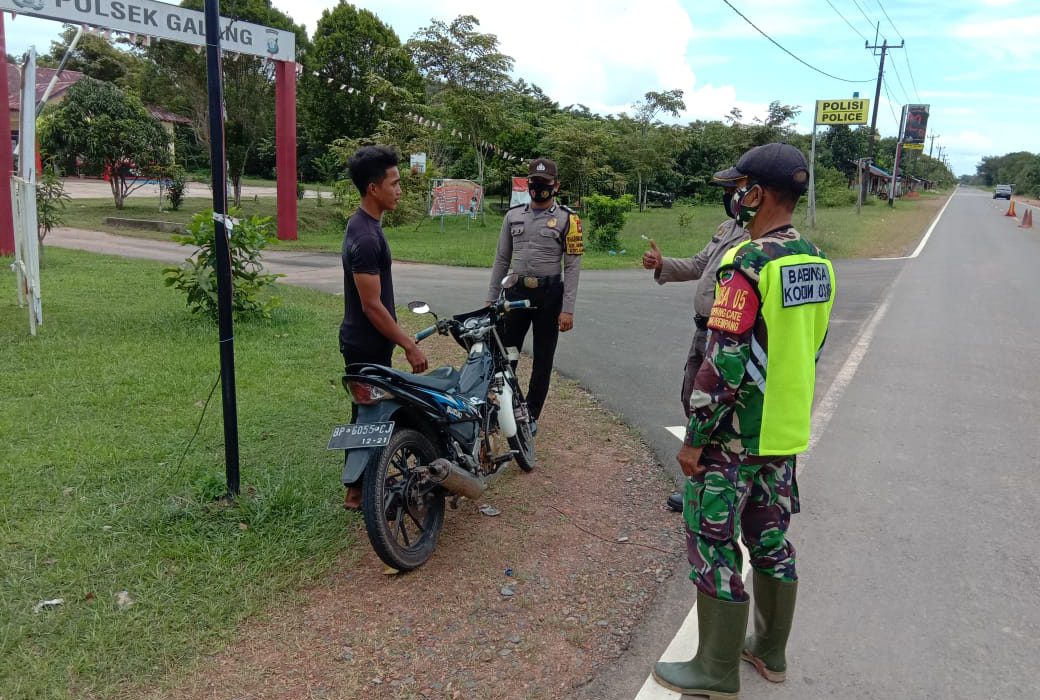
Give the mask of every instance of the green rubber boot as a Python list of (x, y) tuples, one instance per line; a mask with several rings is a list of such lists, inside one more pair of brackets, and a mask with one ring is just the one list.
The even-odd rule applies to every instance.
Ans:
[(754, 570), (753, 582), (755, 609), (754, 622), (754, 633), (746, 639), (741, 657), (755, 666), (759, 674), (771, 682), (780, 683), (786, 679), (786, 663), (785, 650), (792, 623), (796, 600), (797, 582), (784, 582)]
[(706, 696), (714, 700), (735, 700), (738, 696), (740, 687), (739, 666), (741, 649), (743, 645), (750, 605), (748, 601), (736, 602), (722, 601), (698, 592), (697, 602), (699, 637), (698, 649), (695, 658), (686, 662), (658, 662), (653, 669), (653, 677), (662, 686), (685, 695), (697, 695)]

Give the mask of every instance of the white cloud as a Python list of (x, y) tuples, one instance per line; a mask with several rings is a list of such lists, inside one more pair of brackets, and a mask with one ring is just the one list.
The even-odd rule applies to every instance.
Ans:
[(953, 36), (969, 40), (975, 44), (974, 48), (980, 52), (998, 59), (1010, 57), (1017, 59), (1027, 59), (1040, 54), (1040, 45), (1035, 38), (1040, 32), (1040, 14), (1029, 16), (992, 20), (971, 19), (953, 28), (952, 32)]

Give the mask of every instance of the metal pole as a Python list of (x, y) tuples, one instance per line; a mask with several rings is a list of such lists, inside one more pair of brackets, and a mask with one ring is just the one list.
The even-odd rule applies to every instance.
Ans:
[(240, 493), (239, 456), (232, 311), (232, 287), (227, 210), (226, 167), (221, 53), (219, 0), (205, 0), (205, 17), (211, 166), (216, 253), (215, 258), (218, 292), (218, 318), (225, 452), (227, 497), (235, 497)]
[(815, 228), (816, 224), (816, 203), (815, 180), (814, 172), (815, 168), (816, 139), (817, 131), (817, 126), (814, 117), (814, 123), (812, 135), (811, 150), (809, 165), (809, 176), (808, 205), (807, 222), (810, 228)]
[[(11, 86), (8, 85), (8, 73), (6, 65), (0, 73), (0, 92), (2, 96), (0, 103), (0, 256), (12, 255), (15, 251), (15, 245), (13, 204), (11, 196), (11, 177), (13, 169), (13, 154), (11, 144), (11, 121), (8, 97)], [(0, 13), (0, 52), (6, 56), (6, 40), (3, 13)]]
[[(887, 49), (888, 49), (887, 40), (885, 40), (881, 48), (881, 56), (871, 119), (870, 130), (868, 137), (868, 166), (873, 163), (875, 152), (875, 139), (878, 110), (883, 77), (884, 66)], [(865, 189), (866, 183), (864, 181), (864, 188), (861, 188), (860, 197), (861, 201), (865, 199), (866, 195)]]

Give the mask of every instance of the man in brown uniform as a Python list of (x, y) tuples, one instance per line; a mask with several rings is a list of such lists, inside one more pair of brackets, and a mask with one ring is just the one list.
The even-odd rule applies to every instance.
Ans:
[(507, 347), (521, 348), (528, 330), (533, 327), (533, 363), (529, 387), (526, 397), (531, 419), (532, 435), (537, 429), (536, 421), (539, 417), (548, 391), (558, 335), (572, 328), (583, 246), (581, 222), (576, 213), (554, 201), (559, 185), (556, 162), (540, 157), (530, 163), (528, 183), (532, 202), (510, 208), (504, 219), (486, 301), (492, 303), (499, 298), (501, 281), (510, 269), (519, 276), (518, 284), (505, 292), (508, 300), (530, 300), (533, 309), (510, 312), (506, 320), (503, 341)]
[[(651, 250), (643, 254), (643, 268), (655, 270), (654, 277), (658, 284), (696, 280), (694, 303), (694, 320), (695, 328), (685, 367), (681, 393), (681, 401), (686, 418), (690, 419), (691, 411), (689, 401), (696, 375), (703, 361), (708, 336), (707, 320), (714, 302), (717, 269), (724, 254), (734, 246), (748, 239), (748, 232), (731, 216), (730, 201), (734, 192), (741, 182), (722, 179), (723, 172), (718, 172), (711, 182), (724, 188), (723, 203), (729, 218), (718, 226), (716, 233), (702, 250), (690, 258), (664, 258), (654, 241), (650, 240)], [(673, 492), (666, 501), (667, 507), (676, 512), (683, 512), (683, 498), (681, 492)]]

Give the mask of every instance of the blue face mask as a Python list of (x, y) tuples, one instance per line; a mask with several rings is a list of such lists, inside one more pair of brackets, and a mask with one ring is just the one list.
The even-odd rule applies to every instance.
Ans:
[(749, 187), (739, 188), (734, 194), (731, 206), (734, 218), (740, 222), (742, 226), (747, 226), (757, 214), (760, 204), (753, 207), (745, 206), (742, 202), (750, 192), (756, 185)]

